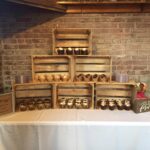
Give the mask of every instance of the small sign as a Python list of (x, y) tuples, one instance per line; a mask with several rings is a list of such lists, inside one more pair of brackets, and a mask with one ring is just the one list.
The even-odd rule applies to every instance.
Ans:
[(134, 99), (133, 105), (133, 109), (135, 113), (139, 113), (146, 112), (150, 111), (150, 99), (146, 99), (142, 100), (141, 98), (141, 100), (137, 99), (135, 101)]

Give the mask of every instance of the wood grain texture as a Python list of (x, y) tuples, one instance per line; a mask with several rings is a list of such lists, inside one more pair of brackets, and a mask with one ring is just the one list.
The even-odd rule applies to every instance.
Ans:
[(66, 12), (69, 13), (120, 13), (118, 12), (123, 13), (131, 13), (146, 12), (150, 12), (149, 7), (150, 7), (150, 3), (149, 2), (145, 3), (140, 3), (142, 2), (138, 3), (139, 2), (135, 3), (134, 2), (122, 3), (117, 2), (115, 3), (90, 3), (78, 4), (80, 3), (76, 4), (69, 4), (68, 3)]
[(30, 90), (26, 91), (28, 90), (22, 91), (16, 91), (15, 96), (16, 94), (16, 98), (23, 98), (32, 97), (30, 98), (35, 97), (50, 97), (52, 95), (50, 90), (45, 90), (41, 89), (43, 90)]
[(150, 12), (149, 8), (150, 6), (150, 2), (145, 0), (137, 1), (122, 1), (110, 2), (104, 1), (98, 2), (94, 1), (74, 1), (70, 2), (66, 1), (60, 1), (54, 0), (50, 1), (44, 0), (7, 0), (8, 1), (21, 4), (27, 5), (40, 8), (46, 9), (54, 11), (62, 12), (63, 13), (67, 12), (68, 13), (102, 13), (107, 12), (105, 13), (116, 12), (124, 12), (122, 13), (131, 12)]
[(12, 96), (12, 94), (3, 94), (5, 95), (0, 95), (0, 115), (2, 115), (13, 112)]

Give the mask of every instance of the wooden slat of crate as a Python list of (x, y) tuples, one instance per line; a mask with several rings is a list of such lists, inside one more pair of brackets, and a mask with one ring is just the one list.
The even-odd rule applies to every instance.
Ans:
[(96, 85), (96, 89), (99, 90), (104, 90), (102, 89), (107, 90), (124, 90), (129, 91), (133, 86), (134, 88), (134, 84), (130, 83), (132, 84), (120, 83), (115, 83), (117, 82), (114, 83), (112, 82), (108, 84), (104, 83), (97, 83)]
[[(40, 63), (41, 60), (41, 62), (46, 61), (47, 62), (48, 60), (48, 63), (56, 63), (60, 61), (61, 63), (64, 62), (68, 62), (69, 57), (68, 56), (64, 56), (50, 55), (33, 55), (34, 62), (36, 63)], [(59, 60), (56, 59), (60, 58), (59, 59)]]
[(43, 89), (52, 89), (52, 85), (48, 84), (19, 84), (15, 86), (15, 90), (30, 90)]
[(7, 110), (12, 112), (12, 104), (10, 103), (6, 103), (0, 106), (0, 108), (1, 112), (3, 110)]
[(0, 100), (0, 106), (3, 106), (13, 103), (9, 101), (11, 100), (9, 97), (8, 99), (4, 99)]
[(65, 34), (60, 33), (59, 35), (59, 32), (56, 36), (56, 39), (88, 39), (88, 35), (86, 34), (68, 34), (70, 33), (67, 34), (63, 33)]
[(61, 83), (57, 85), (61, 88), (75, 88), (77, 86), (79, 88), (86, 88), (90, 87), (90, 84), (88, 83), (82, 83), (76, 82), (73, 82), (69, 83), (63, 83), (65, 84)]
[(88, 41), (82, 40), (78, 40), (80, 39), (73, 41), (75, 40), (62, 40), (56, 41), (56, 47), (89, 47), (88, 44), (89, 46)]
[(59, 96), (60, 95), (71, 95), (69, 96), (73, 95), (80, 96), (85, 95), (89, 95), (87, 96), (91, 95), (91, 91), (90, 91), (86, 89), (58, 89)]
[(79, 72), (94, 72), (92, 71), (97, 72), (110, 72), (110, 65), (98, 65), (92, 64), (84, 65), (86, 64), (81, 64), (76, 66), (76, 71)]
[(62, 65), (58, 64), (60, 65), (56, 64), (54, 65), (50, 65), (52, 66), (46, 65), (36, 65), (34, 69), (35, 69), (35, 72), (48, 71), (52, 71), (50, 72), (54, 71), (55, 73), (56, 69), (58, 71), (64, 71), (62, 72), (67, 71), (65, 72), (69, 71), (69, 66), (67, 65), (60, 64)]
[(9, 100), (13, 97), (12, 96), (11, 94), (2, 94), (4, 95), (0, 95), (0, 101), (3, 100), (3, 101), (8, 100)]
[(118, 83), (120, 84), (114, 84), (108, 83), (110, 84), (97, 84), (100, 86), (97, 86), (97, 90), (109, 89), (107, 90), (112, 89), (121, 89), (124, 90), (122, 89), (126, 90), (130, 90), (131, 88), (129, 85), (125, 84), (121, 83), (123, 84)]
[(49, 58), (45, 57), (40, 57), (42, 58), (36, 57), (38, 58), (34, 59), (34, 64), (56, 64), (54, 63), (61, 64), (67, 64), (68, 62), (68, 60), (67, 59), (62, 57), (62, 59), (60, 56), (59, 60), (58, 58), (56, 62), (56, 58), (51, 58), (51, 59), (48, 57)]
[(113, 96), (120, 97), (118, 96), (122, 97), (121, 96), (131, 97), (132, 95), (131, 91), (129, 89), (129, 91), (113, 89), (109, 90), (111, 89), (108, 90), (107, 88), (106, 90), (102, 89), (103, 90), (98, 90), (97, 92), (97, 96), (100, 96), (98, 95), (103, 96), (101, 95), (106, 96)]
[(27, 91), (16, 91), (16, 98), (23, 97), (43, 97), (41, 96), (46, 97), (47, 97), (52, 95), (50, 90), (31, 90)]
[(58, 95), (67, 95), (72, 96), (70, 95), (76, 96), (74, 95), (80, 96), (84, 95), (91, 96), (92, 92), (92, 87), (88, 85), (82, 85), (84, 86), (80, 85), (66, 85), (64, 86), (58, 86), (58, 87), (57, 91)]
[(8, 101), (4, 100), (0, 102), (0, 107), (11, 106), (12, 106), (12, 102), (9, 101), (11, 100), (6, 100)]
[(93, 56), (89, 57), (85, 57), (81, 56), (83, 57), (78, 57), (76, 60), (76, 64), (83, 64), (81, 63), (86, 64), (100, 64), (104, 65), (102, 64), (106, 65), (110, 65), (110, 61), (112, 60), (108, 59), (111, 57), (107, 56), (109, 57), (100, 57), (102, 56), (99, 57), (95, 56), (91, 57)]
[(12, 107), (11, 106), (9, 107), (4, 106), (6, 107), (0, 107), (0, 111), (1, 109), (0, 114), (1, 115), (7, 114), (12, 112)]
[(0, 102), (3, 103), (12, 103), (11, 99), (12, 101), (12, 95), (10, 94), (3, 94), (5, 95), (1, 95), (0, 98)]
[(36, 57), (36, 55), (32, 57), (33, 63), (36, 64), (44, 63), (45, 65), (45, 63), (54, 64), (60, 64), (65, 63), (65, 64), (69, 63), (69, 58), (71, 57), (65, 56), (61, 56), (47, 55), (37, 55)]

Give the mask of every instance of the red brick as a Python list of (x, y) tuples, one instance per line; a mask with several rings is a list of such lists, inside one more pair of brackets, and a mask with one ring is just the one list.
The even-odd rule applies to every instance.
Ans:
[(134, 27), (134, 23), (119, 23), (119, 27), (122, 28), (133, 28)]
[(19, 49), (32, 49), (33, 47), (33, 45), (29, 44), (31, 45), (27, 44), (21, 44), (20, 46), (19, 44)]
[(142, 59), (143, 60), (147, 60), (149, 58), (146, 56), (139, 55), (141, 56), (136, 55), (134, 56), (132, 56), (133, 61), (134, 60), (137, 60)]
[(4, 44), (4, 49), (18, 49), (18, 45), (10, 44)]
[(41, 38), (39, 39), (32, 39), (32, 42), (35, 43), (45, 43), (46, 40)]
[(16, 44), (17, 42), (17, 40), (12, 38), (6, 38), (8, 39), (4, 39), (3, 42), (5, 44), (9, 44), (7, 43), (12, 44)]
[(133, 66), (131, 65), (124, 65), (122, 66), (117, 66), (117, 70), (121, 70), (119, 71), (126, 70), (133, 70)]
[(136, 27), (139, 28), (149, 28), (150, 27), (150, 23), (146, 22), (144, 23), (136, 23)]
[(132, 61), (133, 65), (148, 65), (148, 64), (147, 60), (141, 60), (143, 61), (139, 60), (136, 60), (138, 61), (134, 60)]
[(21, 43), (25, 43), (25, 39), (23, 38), (19, 38), (17, 39), (18, 43), (23, 44)]
[(139, 65), (141, 66), (133, 66), (133, 69), (136, 70), (147, 70), (147, 66), (145, 65), (146, 66)]

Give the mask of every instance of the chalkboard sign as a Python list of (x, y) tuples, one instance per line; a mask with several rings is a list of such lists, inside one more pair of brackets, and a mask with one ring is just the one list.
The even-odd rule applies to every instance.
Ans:
[(133, 109), (135, 113), (139, 113), (146, 112), (150, 111), (150, 99), (145, 99), (143, 100), (134, 100), (133, 105)]

